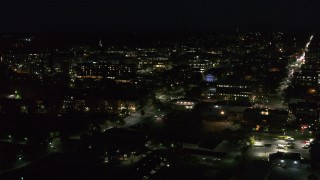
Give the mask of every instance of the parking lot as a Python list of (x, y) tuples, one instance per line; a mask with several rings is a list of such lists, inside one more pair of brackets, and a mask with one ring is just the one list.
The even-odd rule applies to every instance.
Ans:
[(285, 140), (284, 136), (279, 135), (279, 136), (267, 134), (256, 134), (254, 135), (255, 139), (254, 144), (251, 149), (250, 147), (247, 152), (247, 157), (252, 159), (253, 160), (258, 159), (262, 159), (267, 160), (270, 153), (283, 152), (291, 152), (300, 153), (302, 158), (309, 159), (310, 159), (309, 149), (307, 148), (303, 148), (306, 144), (309, 139), (301, 140), (295, 140), (294, 136), (288, 137)]

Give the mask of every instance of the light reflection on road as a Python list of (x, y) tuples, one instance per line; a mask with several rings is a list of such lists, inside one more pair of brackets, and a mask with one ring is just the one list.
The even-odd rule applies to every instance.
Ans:
[(291, 63), (287, 66), (288, 70), (288, 74), (286, 78), (280, 83), (279, 91), (279, 95), (283, 95), (285, 89), (287, 89), (291, 82), (293, 77), (294, 72), (300, 71), (301, 67), (301, 65), (305, 63), (305, 60), (306, 52), (308, 52), (309, 46), (314, 36), (312, 35), (311, 35), (308, 42), (307, 42), (305, 47), (303, 51), (301, 56), (297, 57), (295, 61)]

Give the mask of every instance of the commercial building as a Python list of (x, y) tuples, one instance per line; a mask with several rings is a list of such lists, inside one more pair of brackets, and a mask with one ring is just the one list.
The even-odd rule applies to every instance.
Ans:
[(269, 161), (273, 163), (275, 165), (283, 167), (294, 168), (301, 168), (301, 166), (300, 162), (301, 158), (300, 153), (292, 153), (276, 152), (278, 153), (273, 153), (269, 155)]
[(244, 81), (220, 81), (219, 83), (218, 81), (216, 87), (217, 91), (217, 95), (218, 99), (231, 100), (244, 99), (248, 99), (249, 101), (252, 95), (253, 89), (253, 88), (251, 83)]

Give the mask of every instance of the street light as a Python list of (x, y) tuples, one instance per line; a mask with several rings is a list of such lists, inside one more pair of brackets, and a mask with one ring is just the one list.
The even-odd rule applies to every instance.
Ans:
[(286, 134), (285, 133), (285, 129), (281, 129), (283, 130), (284, 137)]

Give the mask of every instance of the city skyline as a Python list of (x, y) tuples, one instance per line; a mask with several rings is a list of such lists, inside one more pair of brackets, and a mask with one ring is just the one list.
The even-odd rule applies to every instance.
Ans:
[(309, 179), (320, 179), (320, 31), (318, 3), (293, 0), (244, 1), (232, 0), (174, 0), (36, 0), (31, 2), (19, 0), (3, 0), (0, 4), (0, 180), (21, 179), (72, 180), (121, 179), (144, 180), (155, 179), (234, 179), (238, 180)]

